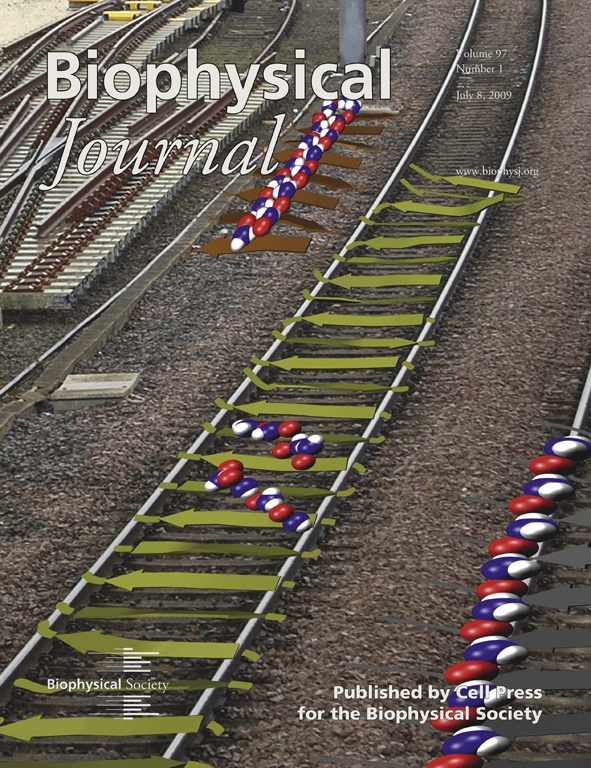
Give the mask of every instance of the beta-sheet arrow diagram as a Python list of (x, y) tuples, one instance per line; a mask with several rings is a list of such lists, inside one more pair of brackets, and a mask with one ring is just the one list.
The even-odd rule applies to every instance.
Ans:
[(202, 722), (202, 716), (187, 716), (175, 717), (161, 716), (126, 719), (97, 716), (49, 719), (38, 716), (32, 718), (0, 726), (0, 735), (7, 736), (24, 741), (29, 741), (33, 738), (52, 737), (65, 737), (85, 735), (92, 736), (130, 736), (169, 735), (181, 733), (198, 733)]
[(239, 648), (239, 643), (229, 643), (178, 641), (149, 641), (126, 637), (105, 634), (100, 630), (85, 631), (67, 634), (57, 634), (56, 638), (83, 654), (94, 653), (123, 656), (131, 650), (138, 655), (157, 655), (163, 657), (172, 658), (211, 659), (233, 659)]
[(580, 526), (591, 527), (591, 509), (584, 509), (571, 515), (567, 517), (562, 519), (561, 522), (569, 523)]
[(591, 565), (591, 544), (584, 544), (578, 546), (568, 547), (558, 551), (542, 555), (538, 559), (541, 561), (573, 567), (580, 568), (585, 568)]
[(511, 639), (520, 645), (532, 650), (544, 652), (552, 652), (557, 649), (566, 648), (572, 649), (579, 648), (587, 648), (591, 647), (591, 629), (566, 629), (562, 630), (558, 628), (544, 628), (511, 636)]
[[(348, 290), (355, 288), (368, 288), (391, 287), (414, 286), (437, 286), (441, 284), (442, 274), (403, 274), (381, 275), (354, 275), (349, 273), (336, 278), (322, 281), (335, 285)], [(314, 274), (317, 278), (322, 276), (317, 269)]]
[(591, 605), (591, 587), (576, 587), (563, 586), (548, 590), (522, 597), (523, 601), (530, 605), (534, 605), (568, 611), (571, 607)]
[[(307, 370), (357, 370), (390, 368), (397, 367), (399, 356), (348, 357), (316, 357), (306, 358), (295, 356), (269, 362), (272, 366), (289, 371), (296, 369)], [(258, 364), (262, 362), (257, 358), (253, 358), (253, 363)]]
[(591, 718), (587, 712), (582, 714), (558, 715), (542, 715), (537, 723), (525, 720), (501, 723), (495, 723), (495, 730), (500, 734), (512, 739), (519, 737), (536, 736), (580, 734), (591, 732)]
[(337, 314), (328, 312), (318, 314), (294, 318), (284, 321), (284, 326), (289, 326), (294, 322), (302, 320), (321, 327), (325, 325), (360, 327), (399, 327), (418, 326), (423, 324), (424, 315), (419, 313), (405, 314), (373, 315), (341, 314)]
[(535, 669), (520, 670), (504, 674), (495, 679), (495, 684), (509, 688), (539, 688), (545, 690), (591, 690), (591, 670), (582, 669), (572, 670), (544, 670), (539, 668)]
[[(172, 589), (179, 590), (188, 589), (203, 590), (272, 591), (276, 589), (280, 579), (280, 576), (255, 574), (224, 574), (158, 571), (150, 571), (136, 570), (112, 578), (101, 580), (105, 583), (130, 591), (137, 589)], [(97, 583), (96, 576), (93, 580)]]

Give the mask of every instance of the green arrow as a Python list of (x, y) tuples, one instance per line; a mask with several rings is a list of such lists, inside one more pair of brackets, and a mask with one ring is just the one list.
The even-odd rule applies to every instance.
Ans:
[(122, 737), (137, 736), (166, 735), (182, 733), (197, 733), (202, 723), (203, 716), (164, 716), (126, 719), (97, 716), (70, 718), (46, 719), (39, 716), (1, 726), (0, 735), (7, 736), (23, 741), (29, 741), (33, 738), (78, 736), (82, 735), (95, 736), (113, 736)]
[[(475, 227), (479, 226), (478, 222), (466, 222), (435, 220), (424, 220), (419, 222), (409, 221), (389, 221), (377, 222), (365, 216), (360, 216), (359, 220), (369, 226), (408, 227), (451, 227), (456, 228)], [(423, 190), (410, 189), (417, 194), (424, 194)], [(400, 183), (404, 183), (404, 178)]]
[(420, 236), (398, 237), (390, 237), (380, 236), (364, 241), (357, 241), (347, 246), (347, 250), (351, 250), (356, 247), (363, 246), (379, 250), (383, 248), (398, 249), (432, 245), (444, 245), (459, 244), (464, 240), (464, 236), (460, 235), (438, 235), (436, 236)]
[[(48, 621), (40, 622), (37, 632), (44, 637), (57, 639), (83, 654), (90, 652), (112, 655), (123, 656), (132, 651), (138, 655), (156, 655), (169, 658), (216, 659), (233, 659), (239, 648), (239, 643), (234, 643), (163, 641), (145, 641), (132, 638), (105, 634), (100, 630), (95, 630), (65, 634), (57, 634), (50, 629)], [(242, 655), (252, 658), (259, 656), (251, 651), (245, 651)]]
[(368, 315), (345, 314), (338, 314), (327, 312), (303, 317), (297, 316), (283, 322), (284, 327), (290, 326), (293, 322), (305, 321), (317, 326), (322, 327), (326, 325), (339, 326), (370, 327), (399, 327), (418, 326), (423, 324), (424, 320), (424, 314), (403, 314), (368, 316)]
[(398, 337), (390, 338), (379, 338), (363, 337), (343, 339), (341, 338), (337, 339), (312, 337), (289, 337), (284, 335), (277, 331), (271, 332), (275, 338), (284, 341), (288, 339), (290, 344), (298, 344), (328, 346), (337, 346), (357, 348), (393, 349), (402, 347), (415, 345), (420, 346), (434, 346), (435, 341), (426, 341), (418, 342)]
[[(437, 297), (426, 296), (408, 297), (393, 297), (381, 299), (376, 298), (364, 299), (351, 298), (342, 296), (314, 296), (307, 290), (303, 290), (302, 295), (308, 300), (320, 301), (361, 304), (380, 304), (403, 303), (412, 303), (435, 302)], [(367, 263), (381, 263), (385, 262), (390, 263), (404, 262), (408, 260), (386, 260), (370, 257)], [(448, 260), (457, 260), (456, 257), (432, 257), (437, 259), (442, 258)], [(355, 259), (347, 259), (347, 263), (354, 261)], [(354, 257), (358, 259), (364, 257)]]
[(136, 547), (118, 546), (114, 551), (126, 552), (133, 556), (152, 555), (159, 555), (200, 552), (215, 554), (232, 554), (250, 557), (257, 557), (282, 558), (295, 557), (314, 558), (320, 555), (319, 549), (309, 553), (304, 553), (284, 547), (277, 546), (242, 544), (207, 544), (196, 542), (158, 541), (140, 542)]
[(491, 191), (504, 192), (511, 194), (516, 194), (520, 191), (521, 186), (501, 182), (489, 181), (461, 175), (449, 176), (432, 175), (415, 164), (410, 164), (410, 168), (414, 170), (421, 175), (433, 181), (445, 181), (455, 186), (465, 186), (491, 190)]
[[(437, 257), (408, 257), (395, 259), (391, 259), (378, 257), (352, 257), (346, 260), (347, 265), (351, 263), (373, 265), (392, 265), (405, 266), (411, 264), (428, 264), (444, 263), (452, 261), (457, 261), (457, 257), (445, 256), (439, 256)], [(419, 301), (425, 300), (434, 301), (434, 297), (417, 297)], [(433, 283), (438, 285), (440, 283)]]
[[(251, 575), (247, 574), (221, 574), (178, 572), (146, 572), (141, 569), (108, 579), (95, 576), (89, 572), (82, 577), (91, 583), (98, 584), (109, 584), (130, 591), (139, 588), (143, 589), (148, 588), (152, 589), (165, 588), (178, 589), (248, 591), (273, 591), (279, 586), (280, 576)], [(294, 582), (283, 582), (283, 586), (288, 587), (294, 586)]]
[[(72, 762), (6, 761), (0, 761), (1, 768), (41, 768), (75, 768), (174, 768), (177, 766), (185, 766), (185, 761), (181, 762), (153, 756), (147, 759), (127, 759), (103, 760), (81, 761)], [(198, 764), (204, 768), (211, 768), (212, 767), (202, 763)]]
[(236, 611), (163, 611), (111, 606), (102, 606), (96, 607), (90, 606), (75, 612), (75, 618), (79, 620), (102, 620), (169, 618), (179, 618), (202, 619), (202, 618), (227, 620), (239, 620), (262, 619), (282, 622), (286, 617), (282, 614), (270, 613), (264, 614)]
[(432, 197), (445, 197), (459, 199), (465, 199), (474, 201), (483, 199), (483, 196), (477, 196), (455, 193), (439, 191), (440, 190), (425, 189), (419, 188), (410, 183), (407, 179), (402, 178), (400, 182), (408, 191), (418, 196), (426, 195)]
[(349, 273), (337, 278), (331, 279), (325, 279), (319, 270), (314, 270), (314, 275), (316, 279), (322, 282), (338, 286), (348, 290), (355, 288), (370, 288), (383, 287), (439, 285), (443, 276), (439, 274), (422, 274), (368, 275), (354, 275)]
[[(239, 406), (228, 404), (218, 398), (215, 402), (218, 407), (227, 410), (238, 410), (247, 414), (259, 416), (263, 414), (322, 418), (349, 419), (372, 419), (376, 414), (377, 408), (372, 406), (336, 405), (319, 405), (303, 403), (281, 402), (271, 402), (263, 400), (248, 404)], [(321, 459), (317, 459), (316, 464), (311, 470), (316, 472), (316, 467)], [(383, 417), (388, 418), (389, 414)], [(287, 468), (282, 471), (289, 471)]]
[(435, 215), (449, 215), (459, 217), (473, 215), (504, 200), (504, 195), (502, 193), (491, 197), (487, 197), (481, 200), (460, 206), (449, 206), (419, 203), (409, 200), (398, 203), (383, 203), (377, 206), (373, 212), (376, 214), (387, 208), (394, 208), (403, 212), (421, 213)]
[[(266, 512), (253, 512), (229, 510), (201, 511), (187, 510), (162, 517), (158, 516), (136, 515), (135, 520), (139, 522), (152, 523), (158, 523), (162, 522), (183, 528), (189, 525), (218, 525), (234, 527), (259, 528), (278, 528), (283, 530), (282, 524), (271, 520)], [(324, 517), (321, 524), (330, 525), (334, 524), (334, 520), (330, 521)], [(315, 523), (316, 517), (315, 513), (308, 514)]]
[[(273, 457), (248, 454), (238, 454), (232, 451), (206, 455), (185, 453), (178, 453), (179, 459), (194, 460), (203, 460), (217, 467), (223, 462), (229, 460), (238, 460), (244, 465), (245, 469), (254, 469), (262, 471), (285, 472), (294, 472), (299, 471), (292, 467), (290, 462)], [(308, 472), (338, 472), (347, 469), (348, 463), (348, 457), (333, 457), (329, 458), (317, 458), (316, 463)], [(365, 468), (357, 463), (352, 466), (361, 473), (365, 472)]]
[(250, 361), (257, 365), (272, 366), (288, 371), (295, 369), (311, 370), (332, 369), (344, 370), (361, 369), (379, 369), (397, 367), (399, 356), (375, 357), (318, 357), (304, 358), (296, 356), (274, 361), (264, 361), (254, 357)]
[[(186, 680), (184, 681), (173, 681), (167, 682), (167, 691), (178, 690), (185, 690), (189, 691), (222, 688), (248, 690), (252, 689), (252, 683), (236, 681), (226, 682), (216, 682), (208, 680)], [(37, 694), (50, 695), (57, 693), (62, 694), (84, 694), (97, 693), (97, 690), (88, 690), (88, 686), (84, 686), (76, 688), (70, 688), (63, 690), (46, 686), (24, 678), (20, 678), (14, 681), (14, 687)], [(134, 691), (135, 689), (127, 684), (123, 684), (109, 689), (110, 691), (119, 692)], [(146, 768), (153, 768), (149, 764)]]
[(266, 383), (249, 368), (242, 369), (248, 378), (260, 389), (264, 391), (274, 391), (278, 389), (318, 390), (323, 391), (377, 392), (380, 391), (406, 391), (409, 387), (389, 387), (384, 385), (380, 385), (367, 383), (319, 382), (312, 384), (308, 384), (293, 382), (283, 384), (278, 382)]

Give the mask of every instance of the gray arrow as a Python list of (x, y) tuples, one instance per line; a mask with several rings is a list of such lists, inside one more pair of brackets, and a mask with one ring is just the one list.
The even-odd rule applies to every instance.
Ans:
[(560, 522), (564, 522), (569, 523), (576, 525), (583, 526), (591, 526), (591, 509), (584, 509), (570, 516), (561, 519)]
[(530, 736), (539, 736), (565, 734), (587, 733), (591, 732), (591, 717), (588, 713), (568, 715), (542, 715), (538, 723), (534, 723), (526, 720), (501, 723), (494, 722), (494, 728), (500, 734), (512, 739), (517, 737)]
[(577, 546), (570, 547), (541, 556), (537, 558), (542, 561), (578, 568), (585, 568), (591, 564), (591, 544), (585, 544)]
[(509, 688), (539, 688), (545, 690), (591, 690), (591, 670), (567, 670), (549, 671), (538, 668), (516, 671), (501, 675), (495, 679), (495, 685), (500, 685)]
[(591, 768), (591, 758), (587, 757), (580, 757), (582, 758), (555, 760), (531, 761), (494, 761), (494, 768)]
[(559, 648), (586, 648), (591, 647), (591, 629), (569, 629), (563, 630), (557, 628), (545, 628), (532, 631), (521, 634), (512, 635), (510, 639), (531, 650), (546, 652), (551, 652)]
[(535, 605), (567, 611), (572, 607), (577, 606), (586, 606), (591, 605), (591, 587), (582, 587), (562, 586), (556, 588), (544, 591), (523, 597), (523, 601), (530, 605)]

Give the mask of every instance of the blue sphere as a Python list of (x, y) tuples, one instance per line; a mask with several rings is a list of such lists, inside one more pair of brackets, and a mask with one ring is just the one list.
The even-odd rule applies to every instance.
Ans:
[(543, 514), (529, 513), (520, 516), (506, 527), (506, 534), (512, 537), (525, 539), (538, 542), (549, 540), (558, 534), (558, 525), (549, 517)]
[(524, 486), (524, 494), (529, 495), (536, 495), (556, 501), (560, 501), (568, 498), (575, 493), (575, 488), (574, 484), (561, 475), (548, 473), (539, 475), (535, 477)]
[(321, 147), (315, 146), (309, 149), (307, 153), (306, 158), (308, 160), (320, 161), (323, 155), (323, 151)]
[(258, 491), (258, 482), (253, 478), (245, 477), (241, 480), (230, 487), (230, 493), (236, 497), (247, 497)]
[(483, 564), (480, 571), (484, 578), (488, 580), (509, 579), (522, 579), (535, 575), (540, 572), (541, 566), (538, 562), (518, 555), (502, 555), (494, 558)]
[(297, 186), (290, 181), (288, 181), (283, 183), (279, 189), (279, 196), (284, 196), (292, 198), (297, 190)]
[(495, 593), (495, 594), (482, 600), (472, 608), (472, 615), (474, 619), (481, 620), (515, 621), (526, 616), (530, 613), (530, 608), (517, 597), (512, 595), (502, 596), (506, 593)]
[(312, 527), (312, 522), (310, 517), (305, 513), (300, 511), (296, 511), (286, 520), (282, 524), (284, 529), (291, 532), (302, 532)]
[(544, 447), (544, 453), (548, 455), (555, 455), (577, 461), (583, 460), (591, 456), (591, 440), (581, 436), (568, 436), (549, 441)]
[(276, 223), (280, 217), (279, 211), (275, 208), (271, 207), (267, 209), (263, 215), (271, 219), (272, 224)]
[(442, 746), (442, 751), (445, 755), (458, 754), (473, 754), (483, 757), (493, 756), (502, 752), (509, 748), (511, 744), (510, 740), (501, 736), (490, 728), (483, 726), (476, 726), (462, 729), (446, 740)]

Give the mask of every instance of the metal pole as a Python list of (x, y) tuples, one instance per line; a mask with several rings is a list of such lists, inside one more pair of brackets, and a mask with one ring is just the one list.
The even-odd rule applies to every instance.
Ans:
[(346, 64), (366, 63), (366, 0), (339, 0), (339, 28), (340, 62), (341, 70)]

